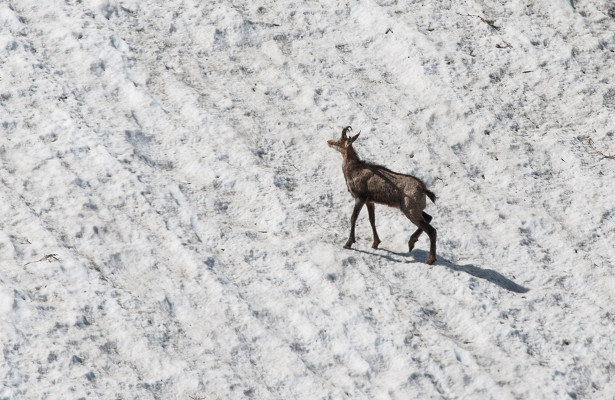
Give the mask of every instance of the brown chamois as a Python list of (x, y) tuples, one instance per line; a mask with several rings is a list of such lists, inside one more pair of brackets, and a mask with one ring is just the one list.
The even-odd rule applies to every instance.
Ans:
[(353, 142), (358, 138), (360, 132), (349, 138), (346, 133), (353, 128), (347, 126), (342, 131), (341, 137), (337, 140), (329, 140), (328, 145), (342, 153), (343, 157), (342, 167), (348, 190), (355, 200), (355, 204), (351, 219), (350, 237), (343, 248), (350, 248), (355, 241), (355, 223), (362, 207), (366, 203), (373, 234), (373, 241), (372, 248), (377, 249), (380, 242), (376, 229), (374, 204), (377, 203), (400, 209), (406, 216), (418, 229), (412, 234), (408, 243), (410, 253), (421, 234), (424, 230), (430, 238), (430, 251), (426, 263), (431, 265), (436, 259), (436, 230), (430, 224), (432, 217), (423, 211), (426, 206), (426, 197), (430, 198), (434, 203), (436, 198), (435, 194), (427, 189), (425, 183), (413, 176), (396, 173), (382, 166), (365, 162), (361, 160), (352, 146)]

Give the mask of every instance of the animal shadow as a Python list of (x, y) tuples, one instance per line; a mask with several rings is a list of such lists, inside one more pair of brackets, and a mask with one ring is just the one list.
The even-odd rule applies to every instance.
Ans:
[[(485, 280), (511, 292), (518, 293), (527, 293), (530, 289), (518, 284), (495, 270), (482, 268), (472, 264), (460, 265), (454, 263), (439, 255), (433, 266), (442, 265), (454, 271), (466, 273), (477, 278)], [(428, 252), (418, 249), (413, 250), (412, 253), (399, 253), (384, 249), (380, 249), (389, 254), (380, 254), (358, 250), (365, 253), (379, 256), (393, 262), (405, 262), (396, 257), (412, 258), (416, 261), (423, 262), (428, 256)]]

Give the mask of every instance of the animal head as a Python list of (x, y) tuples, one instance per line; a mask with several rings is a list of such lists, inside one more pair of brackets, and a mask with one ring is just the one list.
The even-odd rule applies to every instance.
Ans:
[(351, 137), (347, 137), (347, 132), (352, 130), (351, 126), (346, 126), (342, 131), (341, 137), (336, 140), (328, 140), (329, 147), (333, 148), (344, 154), (346, 153), (348, 149), (352, 147), (352, 143), (360, 136), (360, 132), (355, 135)]

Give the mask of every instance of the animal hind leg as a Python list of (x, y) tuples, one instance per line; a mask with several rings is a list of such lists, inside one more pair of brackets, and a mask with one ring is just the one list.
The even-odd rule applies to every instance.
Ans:
[(373, 242), (372, 247), (373, 249), (377, 249), (379, 244), (381, 243), (381, 242), (377, 233), (375, 223), (375, 208), (374, 203), (369, 202), (367, 203), (366, 203), (368, 211), (370, 224), (371, 224), (373, 235)]
[(427, 220), (431, 221), (431, 219), (429, 215), (425, 213), (418, 214), (409, 212), (405, 212), (406, 216), (410, 219), (412, 223), (416, 225), (419, 229), (412, 235), (411, 240), (414, 236), (418, 241), (418, 235), (420, 235), (421, 231), (425, 231), (429, 237), (430, 241), (430, 249), (426, 264), (433, 264), (436, 260), (436, 245), (437, 233), (436, 229), (431, 226)]
[[(418, 240), (423, 231), (420, 227), (411, 235), (409, 242), (408, 241), (409, 252), (412, 252), (413, 249), (415, 244)], [(422, 212), (422, 216), (424, 220), (428, 223), (432, 220), (432, 216), (424, 212)]]

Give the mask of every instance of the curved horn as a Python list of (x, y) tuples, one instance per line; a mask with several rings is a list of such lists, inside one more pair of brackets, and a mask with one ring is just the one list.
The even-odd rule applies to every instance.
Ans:
[(352, 130), (351, 126), (346, 126), (348, 127), (343, 128), (342, 133), (342, 137), (346, 138), (347, 136), (347, 132), (350, 130)]

